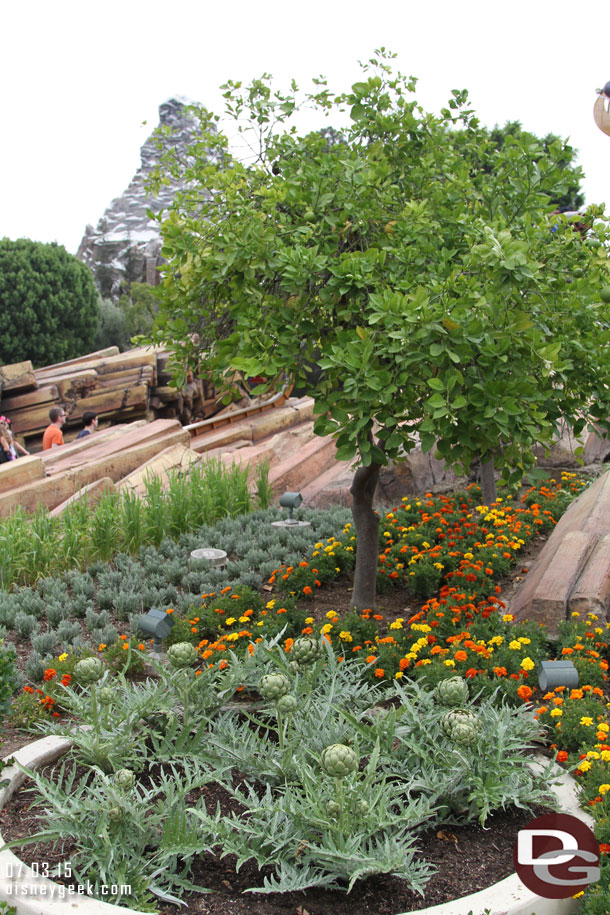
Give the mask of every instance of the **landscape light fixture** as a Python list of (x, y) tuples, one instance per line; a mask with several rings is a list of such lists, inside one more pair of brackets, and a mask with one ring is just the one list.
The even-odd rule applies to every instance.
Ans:
[(161, 653), (162, 649), (162, 640), (168, 636), (174, 623), (174, 617), (165, 611), (156, 609), (152, 609), (144, 615), (140, 616), (138, 623), (139, 629), (146, 635), (154, 639), (154, 653)]
[(552, 691), (558, 687), (562, 686), (573, 689), (577, 687), (579, 682), (579, 675), (578, 671), (571, 660), (559, 660), (555, 661), (542, 661), (537, 669), (539, 687), (544, 692)]
[(302, 496), (300, 492), (287, 492), (280, 496), (279, 502), (281, 507), (289, 509), (289, 515), (285, 522), (287, 524), (298, 524), (298, 520), (293, 518), (293, 511), (301, 505), (302, 501)]
[(190, 555), (190, 559), (195, 562), (221, 569), (225, 569), (227, 562), (227, 555), (226, 551), (214, 548), (198, 548), (191, 551)]

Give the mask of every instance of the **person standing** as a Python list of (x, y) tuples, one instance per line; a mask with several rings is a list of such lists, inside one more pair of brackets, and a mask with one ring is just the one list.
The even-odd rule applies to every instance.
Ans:
[(7, 425), (4, 416), (0, 421), (0, 464), (5, 463), (13, 459), (10, 448), (10, 439)]
[[(11, 420), (4, 416), (0, 416), (0, 434), (4, 442), (8, 443), (8, 460), (13, 460), (18, 458), (19, 454), (28, 456), (30, 452), (14, 438), (11, 427)], [(2, 449), (5, 450), (3, 444)]]
[(98, 423), (98, 419), (97, 414), (91, 411), (88, 411), (83, 414), (83, 422), (84, 426), (82, 430), (80, 430), (76, 438), (80, 439), (91, 434), (97, 429)]
[(66, 420), (66, 414), (63, 407), (52, 407), (49, 412), (50, 425), (45, 430), (42, 441), (42, 450), (46, 450), (64, 444), (63, 434), (61, 430)]

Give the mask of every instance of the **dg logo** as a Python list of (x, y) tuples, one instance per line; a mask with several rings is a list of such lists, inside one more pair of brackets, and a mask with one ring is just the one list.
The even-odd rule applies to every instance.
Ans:
[(543, 898), (556, 899), (566, 898), (586, 889), (588, 885), (598, 880), (600, 876), (599, 861), (599, 846), (594, 834), (584, 822), (572, 815), (558, 813), (545, 815), (532, 820), (526, 828), (519, 831), (514, 850), (514, 862), (516, 871), (523, 884), (530, 890)]

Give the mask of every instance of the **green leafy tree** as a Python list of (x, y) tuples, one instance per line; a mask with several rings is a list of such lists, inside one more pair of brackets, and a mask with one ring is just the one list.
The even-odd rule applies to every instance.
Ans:
[[(580, 183), (583, 176), (582, 169), (575, 165), (576, 151), (567, 143), (563, 143), (558, 136), (550, 132), (542, 140), (545, 154), (551, 144), (560, 143), (562, 148), (561, 153), (557, 160), (557, 164), (566, 171), (563, 176), (562, 191), (555, 196), (553, 201), (557, 209), (575, 211), (580, 209), (584, 204), (585, 200)], [(536, 140), (535, 136), (523, 130), (522, 125), (517, 121), (509, 121), (503, 127), (495, 126), (490, 132), (490, 139), (498, 149), (502, 147), (507, 137), (527, 136)]]
[(118, 303), (124, 312), (127, 331), (130, 337), (139, 334), (146, 334), (151, 332), (159, 306), (157, 288), (146, 283), (131, 282), (128, 294), (121, 295)]
[(358, 540), (353, 606), (374, 606), (379, 522), (373, 504), (380, 468), (420, 443), (463, 471), (479, 460), (483, 468), (484, 501), (495, 499), (494, 467), (514, 484), (533, 463), (532, 445), (550, 442), (562, 417), (580, 432), (588, 420), (608, 417), (609, 307), (598, 300), (607, 281), (606, 224), (601, 208), (589, 210), (590, 238), (586, 243), (567, 217), (553, 213), (556, 198), (570, 186), (563, 144), (558, 140), (545, 145), (530, 134), (509, 135), (498, 148), (467, 107), (467, 92), (455, 91), (439, 117), (425, 112), (414, 99), (415, 80), (394, 72), (384, 51), (363, 66), (363, 77), (344, 95), (334, 95), (321, 79), (304, 101), (329, 113), (347, 112), (350, 122), (330, 143), (324, 131), (300, 135), (290, 122), (300, 105), (295, 84), (288, 93), (273, 92), (267, 75), (247, 86), (231, 82), (225, 87), (227, 113), (235, 119), (253, 154), (248, 162), (231, 157), (227, 141), (208, 112), (198, 110), (202, 139), (191, 146), (189, 162), (168, 161), (166, 167), (184, 180), (183, 189), (163, 225), (165, 268), (163, 300), (152, 339), (175, 348), (177, 367), (199, 358), (220, 384), (237, 370), (248, 376), (264, 376), (272, 388), (288, 373), (298, 381), (313, 361), (323, 368), (314, 391), (317, 434), (335, 434), (338, 458), (359, 460), (350, 493)]
[(12, 240), (5, 238), (0, 241), (0, 360), (9, 363), (31, 360), (34, 365), (43, 365), (66, 360), (84, 354), (92, 348), (98, 317), (98, 295), (89, 268), (56, 243), (46, 244), (24, 239)]
[(119, 304), (115, 304), (112, 300), (99, 296), (98, 303), (98, 325), (94, 341), (94, 349), (102, 349), (114, 345), (118, 346), (121, 352), (129, 348), (130, 338), (127, 328), (125, 313)]

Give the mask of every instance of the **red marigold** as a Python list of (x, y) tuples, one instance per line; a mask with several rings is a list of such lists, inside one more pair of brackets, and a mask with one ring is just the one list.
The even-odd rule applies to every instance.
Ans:
[(52, 679), (56, 676), (56, 672), (54, 669), (50, 668), (45, 670), (43, 679), (45, 680), (43, 681), (48, 681)]
[(376, 668), (374, 672), (374, 676), (378, 678), (383, 678), (384, 676), (384, 669), (382, 668)]
[(568, 753), (564, 750), (559, 750), (556, 757), (557, 762), (563, 762), (567, 761), (568, 757)]
[(517, 693), (519, 697), (525, 701), (529, 700), (533, 694), (533, 690), (529, 686), (523, 685), (518, 688)]

